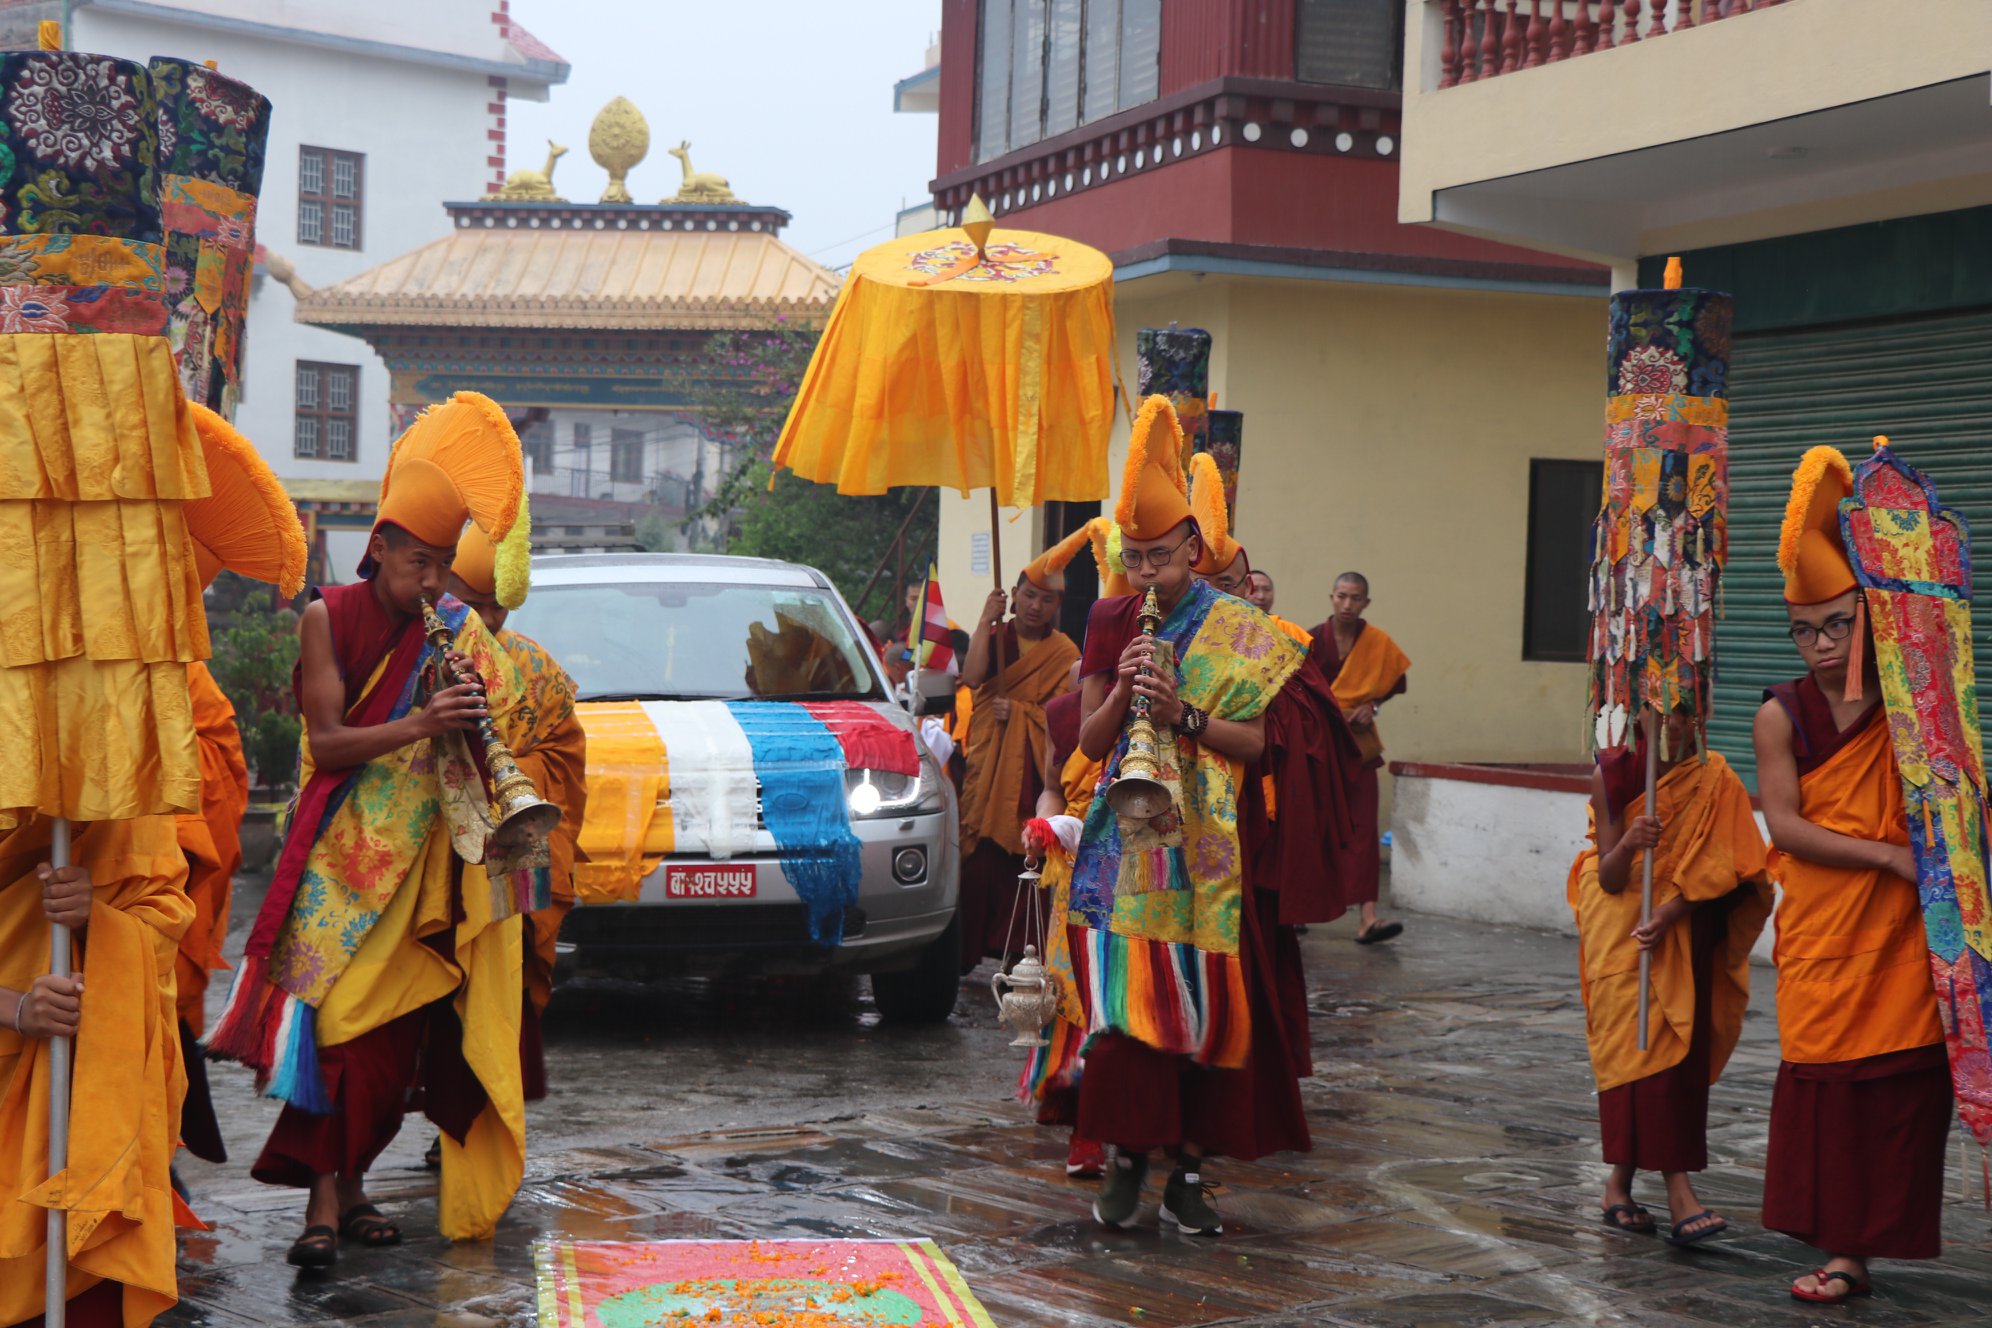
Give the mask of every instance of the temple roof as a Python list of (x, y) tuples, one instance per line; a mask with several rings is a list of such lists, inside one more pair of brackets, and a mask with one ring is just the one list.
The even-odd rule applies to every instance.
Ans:
[[(341, 330), (400, 326), (483, 328), (630, 330), (704, 330), (764, 324), (780, 316), (816, 319), (827, 316), (840, 282), (835, 274), (786, 245), (759, 219), (733, 230), (714, 220), (721, 211), (760, 218), (758, 209), (674, 209), (588, 205), (484, 205), (448, 236), (345, 280), (299, 296), (296, 321)], [(677, 211), (693, 212), (667, 228), (651, 220)], [(502, 227), (482, 219), (491, 213), (505, 217)]]

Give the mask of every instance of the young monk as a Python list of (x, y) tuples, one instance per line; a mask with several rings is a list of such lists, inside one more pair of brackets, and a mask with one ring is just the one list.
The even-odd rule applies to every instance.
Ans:
[(559, 806), (562, 818), (551, 834), (550, 905), (526, 916), (524, 982), (527, 1000), (521, 1027), (525, 1101), (543, 1100), (546, 1087), (541, 1021), (551, 996), (559, 928), (575, 902), (573, 875), (578, 835), (586, 810), (586, 740), (576, 709), (576, 687), (570, 676), (539, 643), (508, 627), (509, 613), (525, 601), (526, 584), (500, 586), (496, 546), (474, 523), (461, 535), (450, 571), (451, 592), (475, 612), (517, 669), (532, 728), (512, 752), (521, 770), (531, 779), (539, 796)]
[(1386, 942), (1403, 933), (1403, 924), (1378, 918), (1381, 867), (1380, 780), (1384, 749), (1376, 719), (1386, 701), (1407, 691), (1410, 660), (1390, 637), (1367, 621), (1364, 615), (1371, 604), (1369, 581), (1361, 572), (1341, 573), (1333, 586), (1333, 615), (1315, 631), (1316, 655), (1366, 760), (1352, 792), (1355, 832), (1348, 873), (1350, 901), (1360, 905), (1359, 945)]
[[(1654, 1219), (1633, 1197), (1632, 1184), (1638, 1171), (1659, 1172), (1664, 1179), (1671, 1216), (1670, 1244), (1688, 1246), (1721, 1234), (1729, 1225), (1697, 1198), (1691, 1176), (1707, 1167), (1706, 1125), (1709, 1090), (1735, 1047), (1748, 1003), (1750, 952), (1773, 904), (1765, 876), (1765, 847), (1743, 784), (1719, 753), (1693, 753), (1693, 723), (1679, 712), (1668, 716), (1654, 808), (1646, 804), (1644, 745), (1601, 752), (1591, 791), (1592, 847), (1579, 852), (1566, 887), (1580, 934), (1580, 968), (1591, 1060), (1597, 1084), (1604, 1161), (1613, 1167), (1601, 1205), (1606, 1223), (1625, 1232), (1652, 1232)], [(1648, 1050), (1637, 1050), (1637, 974), (1641, 954), (1650, 955), (1651, 989)], [(1655, 850), (1651, 921), (1639, 924), (1642, 859), (1647, 848)]]
[(1874, 1258), (1927, 1259), (1939, 1256), (1944, 1153), (1953, 1111), (1952, 1082), (1930, 967), (1899, 773), (1878, 686), (1868, 682), (1865, 699), (1847, 699), (1851, 662), (1870, 654), (1854, 573), (1841, 536), (1836, 507), (1852, 490), (1851, 468), (1834, 448), (1814, 448), (1797, 469), (1778, 552), (1792, 640), (1808, 672), (1770, 689), (1753, 725), (1761, 801), (1775, 850), (1770, 873), (1783, 890), (1777, 933), (1779, 1031), (1783, 1057), (1772, 1101), (1763, 1224), (1824, 1251), (1827, 1261), (1791, 1284), (1794, 1298), (1831, 1303), (1870, 1294), (1869, 1264)]
[[(372, 1248), (400, 1243), (401, 1229), (367, 1199), (364, 1175), (398, 1131), (413, 1092), (444, 1136), (438, 1225), (452, 1239), (487, 1239), (523, 1175), (524, 1119), (521, 1079), (521, 903), (512, 877), (494, 879), (461, 857), (462, 815), (475, 796), (449, 796), (482, 780), (463, 740), (487, 714), (507, 746), (523, 746), (530, 732), (516, 668), (469, 608), (443, 593), (459, 536), (467, 520), (507, 533), (518, 515), (523, 479), (516, 438), (495, 402), (464, 392), (425, 413), (396, 444), (359, 582), (323, 589), (302, 616), (296, 686), (305, 725), (302, 786), (272, 883), (209, 1050), (252, 1065), (267, 1091), (287, 1103), (251, 1172), (264, 1183), (308, 1189), (304, 1231), (286, 1256), (297, 1267), (330, 1267), (342, 1240)], [(428, 642), (420, 604), (426, 597), (453, 636), (442, 652)]]

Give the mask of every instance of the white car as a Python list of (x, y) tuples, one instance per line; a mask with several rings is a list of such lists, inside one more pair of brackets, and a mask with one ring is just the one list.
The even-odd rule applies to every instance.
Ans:
[[(943, 1021), (953, 1009), (959, 983), (957, 804), (954, 789), (918, 734), (918, 719), (893, 695), (879, 660), (845, 602), (824, 574), (803, 565), (749, 558), (683, 554), (586, 554), (535, 557), (530, 598), (507, 624), (545, 647), (576, 681), (582, 726), (590, 735), (588, 782), (592, 798), (604, 777), (629, 777), (607, 769), (607, 733), (657, 735), (659, 794), (635, 871), (655, 860), (628, 900), (579, 900), (562, 927), (563, 968), (726, 975), (866, 972), (883, 1015), (906, 1022)], [(945, 678), (934, 681), (923, 706), (946, 705)]]

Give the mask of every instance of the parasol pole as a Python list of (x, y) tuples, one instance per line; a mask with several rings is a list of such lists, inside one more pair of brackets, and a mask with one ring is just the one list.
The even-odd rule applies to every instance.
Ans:
[[(992, 485), (989, 491), (991, 520), (990, 542), (992, 571), (996, 590), (1005, 592), (1000, 547), (1000, 506), (996, 488)], [(995, 652), (993, 682), (999, 696), (1003, 694), (1002, 674), (1007, 666), (1006, 653), (999, 623), (992, 633), (992, 646)]]
[[(1642, 718), (1646, 748), (1645, 773), (1645, 810), (1648, 817), (1655, 814), (1657, 789), (1658, 755), (1656, 712), (1647, 707)], [(1650, 997), (1651, 951), (1642, 947), (1639, 959), (1637, 1005), (1637, 1051), (1648, 1051), (1649, 1034), (1648, 1029)], [(1643, 928), (1651, 921), (1655, 849), (1649, 845), (1642, 853), (1642, 872), (1640, 924)]]
[[(66, 1170), (69, 1136), (70, 1094), (72, 1042), (67, 1036), (50, 1039), (50, 1098), (48, 1160), (48, 1174), (51, 1179)], [(50, 1328), (64, 1328), (66, 1317), (66, 1211), (59, 1207), (50, 1207), (46, 1216), (45, 1324)], [(51, 927), (50, 972), (62, 978), (71, 976), (71, 931), (67, 925), (56, 924)], [(71, 823), (65, 816), (52, 819), (51, 866), (59, 871), (71, 864)]]

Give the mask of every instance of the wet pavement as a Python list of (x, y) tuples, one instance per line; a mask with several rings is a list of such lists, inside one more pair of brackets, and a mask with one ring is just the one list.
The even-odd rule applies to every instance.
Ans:
[[(534, 1240), (929, 1236), (939, 1243), (1004, 1328), (1202, 1325), (1747, 1325), (1992, 1323), (1992, 1219), (1983, 1208), (1978, 1149), (1953, 1148), (1942, 1261), (1877, 1265), (1875, 1298), (1843, 1307), (1802, 1307), (1785, 1288), (1817, 1260), (1808, 1248), (1758, 1227), (1767, 1116), (1777, 1057), (1768, 971), (1761, 970), (1742, 1045), (1710, 1105), (1711, 1167), (1699, 1191), (1737, 1230), (1691, 1253), (1600, 1226), (1595, 1116), (1570, 939), (1412, 915), (1405, 937), (1385, 947), (1355, 947), (1348, 921), (1304, 937), (1317, 1075), (1303, 1087), (1316, 1140), (1313, 1153), (1210, 1166), (1227, 1234), (1212, 1242), (1157, 1233), (1151, 1194), (1142, 1229), (1112, 1234), (1088, 1218), (1094, 1185), (1063, 1177), (1064, 1135), (1036, 1127), (1011, 1096), (1020, 1061), (995, 1023), (984, 971), (968, 981), (948, 1026), (907, 1030), (881, 1024), (861, 982), (578, 984), (558, 993), (546, 1027), (551, 1099), (531, 1107), (527, 1180), (494, 1242), (452, 1246), (435, 1235), (435, 1178), (419, 1164), (430, 1133), (413, 1119), (373, 1174), (372, 1195), (410, 1234), (399, 1250), (346, 1252), (330, 1274), (293, 1274), (281, 1257), (301, 1226), (302, 1196), (249, 1181), (246, 1168), (275, 1114), (234, 1066), (211, 1068), (219, 1111), (235, 1155), (227, 1166), (182, 1162), (199, 1211), (216, 1229), (184, 1242), (181, 1305), (162, 1324), (360, 1324), (375, 1328), (534, 1324), (531, 1253)], [(1637, 1195), (1666, 1217), (1657, 1178)], [(255, 904), (238, 893), (238, 928)]]

